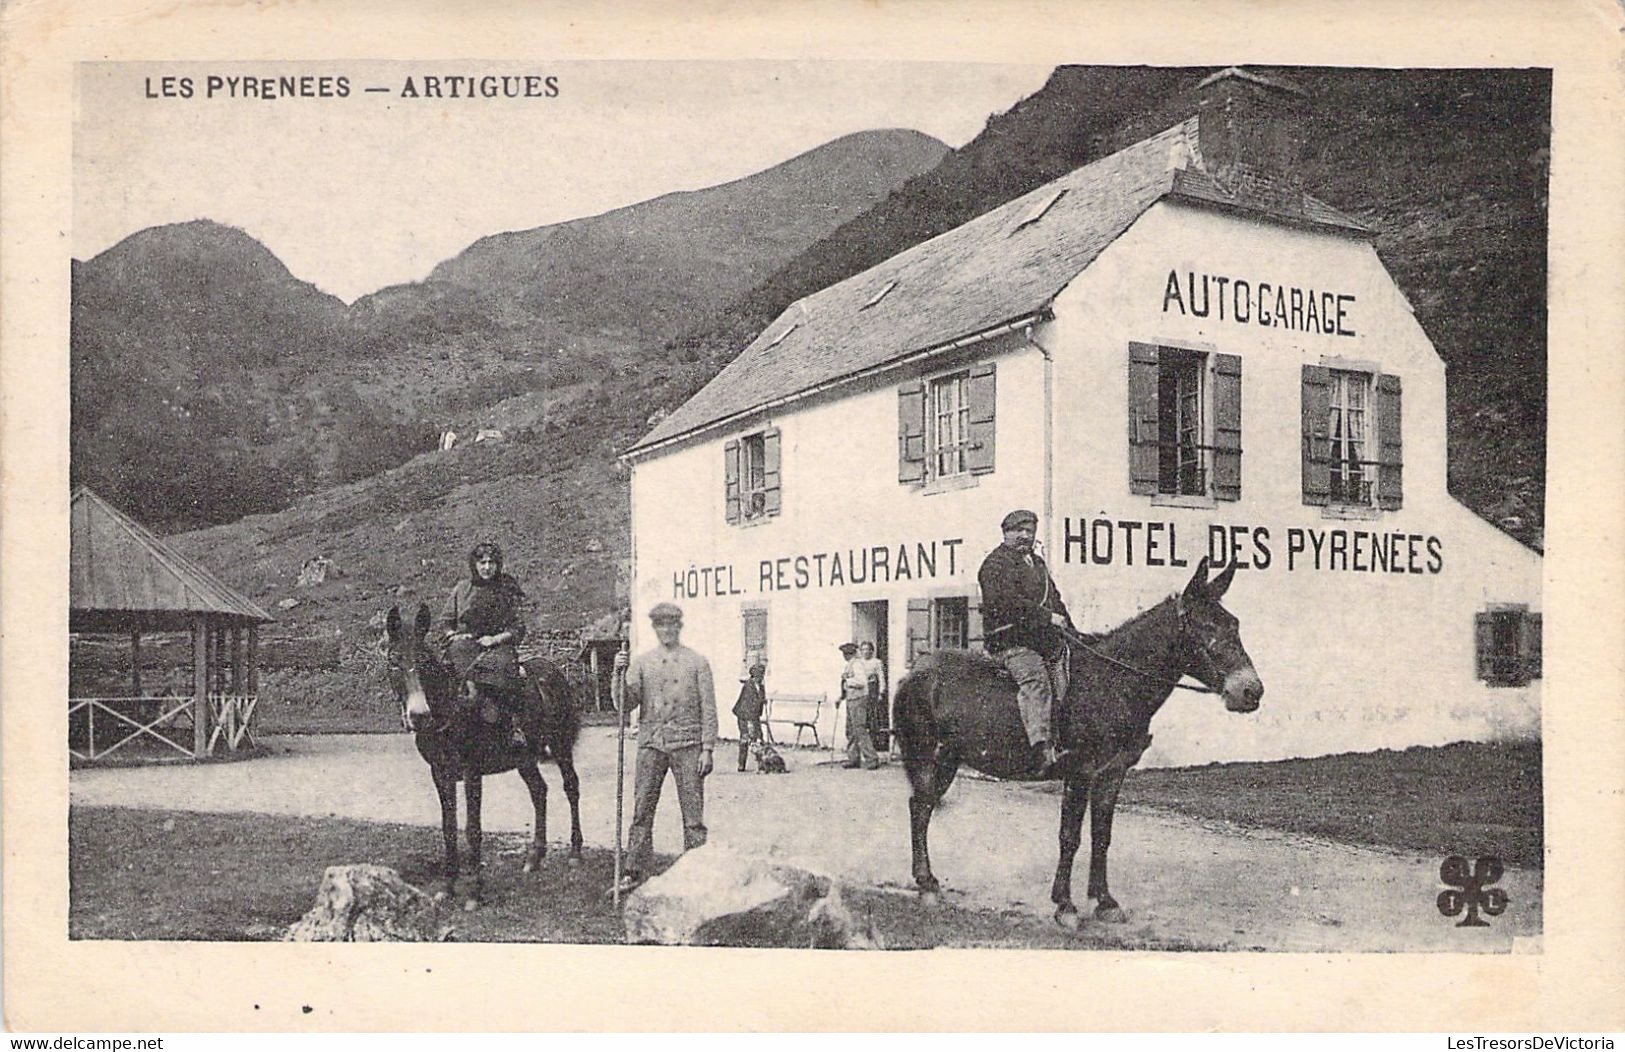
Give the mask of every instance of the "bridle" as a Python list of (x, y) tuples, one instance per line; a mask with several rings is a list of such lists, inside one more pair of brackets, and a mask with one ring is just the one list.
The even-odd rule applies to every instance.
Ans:
[[(1091, 645), (1079, 634), (1065, 626), (1056, 626), (1071, 647), (1075, 647), (1097, 659), (1148, 681), (1160, 684), (1165, 682), (1162, 678), (1105, 653)], [(1176, 680), (1171, 688), (1202, 694), (1221, 694), (1222, 691), (1200, 684), (1189, 684)], [(1185, 634), (1187, 622), (1183, 602), (1176, 598), (1176, 608), (1179, 618), (1181, 635)], [(1204, 645), (1199, 650), (1209, 671), (1213, 671), (1213, 659)]]
[(389, 668), (396, 697), (399, 717), (403, 730), (413, 733), (446, 733), (451, 729), (453, 717), (445, 712), (444, 707), (435, 705), (432, 693), (424, 682), (424, 665), (428, 664), (435, 668), (435, 675), (442, 671), (436, 658), (426, 650), (424, 640), (416, 639), (411, 649), (412, 669), (417, 675), (430, 709), (430, 718), (425, 725), (413, 726), (408, 713), (406, 701), (407, 693), (397, 685), (404, 682), (407, 666), (405, 648), (388, 647)]

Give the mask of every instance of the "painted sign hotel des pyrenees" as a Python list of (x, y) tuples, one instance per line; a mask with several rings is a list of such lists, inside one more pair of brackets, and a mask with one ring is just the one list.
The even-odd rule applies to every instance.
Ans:
[(703, 391), (662, 421), (631, 451), (635, 607), (673, 599), (686, 609), (685, 640), (710, 656), (722, 686), (753, 657), (767, 661), (770, 692), (830, 693), (841, 664), (834, 645), (855, 636), (878, 642), (894, 682), (920, 650), (980, 643), (976, 573), (1010, 508), (1034, 508), (1049, 564), (1080, 628), (1102, 631), (1179, 588), (1201, 558), (1242, 570), (1226, 599), (1269, 692), (1257, 714), (1237, 718), (1209, 700), (1182, 694), (1158, 716), (1150, 764), (1270, 758), (1539, 734), (1540, 557), (1460, 505), (1446, 491), (1445, 367), (1372, 245), (1373, 233), (1296, 185), (1290, 167), (1248, 164), (1283, 151), (1202, 115), (1089, 165), (791, 306)]

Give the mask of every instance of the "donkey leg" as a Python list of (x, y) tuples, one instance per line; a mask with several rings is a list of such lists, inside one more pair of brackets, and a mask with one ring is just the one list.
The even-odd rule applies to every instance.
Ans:
[(443, 884), (440, 897), (448, 897), (454, 893), (459, 871), (459, 852), (457, 840), (457, 780), (454, 774), (437, 769), (433, 773), (435, 788), (440, 802), (444, 848), (443, 863)]
[(471, 773), (465, 778), (465, 794), (467, 807), (466, 832), (470, 857), (470, 868), (472, 876), (472, 886), (465, 895), (464, 908), (471, 911), (479, 907), (483, 894), (482, 831), (482, 800), (483, 792), (482, 777)]
[(1109, 891), (1107, 875), (1107, 864), (1115, 807), (1126, 770), (1120, 767), (1114, 767), (1100, 774), (1094, 782), (1091, 792), (1091, 853), (1088, 897), (1097, 900), (1095, 914), (1097, 919), (1111, 923), (1124, 923), (1128, 918)]
[(945, 758), (940, 754), (928, 760), (905, 760), (905, 770), (911, 786), (910, 806), (912, 862), (912, 872), (924, 905), (935, 905), (941, 887), (931, 869), (928, 850), (928, 829), (933, 810), (957, 773), (958, 760)]
[(1059, 858), (1051, 892), (1052, 901), (1056, 907), (1054, 918), (1062, 927), (1076, 931), (1079, 925), (1079, 914), (1072, 898), (1072, 879), (1074, 860), (1082, 839), (1082, 825), (1089, 800), (1089, 782), (1087, 778), (1075, 776), (1064, 783), (1059, 834)]
[(532, 842), (527, 851), (523, 870), (527, 873), (533, 872), (546, 854), (547, 838), (547, 802), (548, 788), (538, 766), (532, 762), (522, 762), (516, 769), (526, 786), (533, 804), (534, 814)]
[(564, 792), (571, 811), (571, 828), (570, 851), (566, 862), (571, 865), (579, 865), (582, 860), (583, 837), (580, 816), (580, 781), (573, 763), (570, 747), (567, 745), (554, 751), (555, 761), (559, 770)]

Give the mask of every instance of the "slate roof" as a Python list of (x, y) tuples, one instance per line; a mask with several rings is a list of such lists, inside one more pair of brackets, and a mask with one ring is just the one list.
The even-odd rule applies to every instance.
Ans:
[(70, 617), (117, 613), (159, 615), (212, 615), (240, 622), (269, 622), (275, 619), (266, 611), (181, 554), (86, 487), (79, 487), (72, 494), (70, 512)]
[(629, 455), (848, 376), (1042, 312), (1064, 288), (1152, 205), (1165, 197), (1356, 234), (1369, 233), (1364, 226), (1330, 206), (1250, 172), (1236, 193), (1225, 190), (1202, 169), (1196, 118), (1192, 118), (1020, 196), (976, 218), (792, 304), (705, 387), (664, 419), (628, 451)]

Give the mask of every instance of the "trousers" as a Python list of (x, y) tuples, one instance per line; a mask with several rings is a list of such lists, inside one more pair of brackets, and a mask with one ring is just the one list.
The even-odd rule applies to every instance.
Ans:
[(847, 762), (851, 764), (860, 763), (869, 769), (879, 766), (879, 760), (869, 728), (869, 702), (867, 685), (846, 689), (844, 701), (847, 707), (846, 724), (847, 750)]
[(676, 785), (684, 832), (684, 851), (701, 846), (706, 842), (708, 832), (703, 820), (704, 799), (702, 778), (699, 773), (701, 748), (697, 744), (667, 751), (649, 746), (640, 747), (636, 756), (633, 811), (628, 838), (627, 873), (636, 876), (647, 875), (653, 854), (652, 841), (654, 819), (667, 771), (671, 772)]
[(1018, 646), (1004, 650), (998, 656), (1005, 668), (1017, 682), (1018, 703), (1024, 728), (1030, 744), (1051, 741), (1053, 711), (1056, 697), (1065, 697), (1068, 679), (1065, 656), (1052, 665), (1033, 649)]
[(738, 771), (744, 771), (753, 744), (762, 741), (761, 721), (757, 719), (749, 719), (745, 717), (737, 717), (739, 733)]

